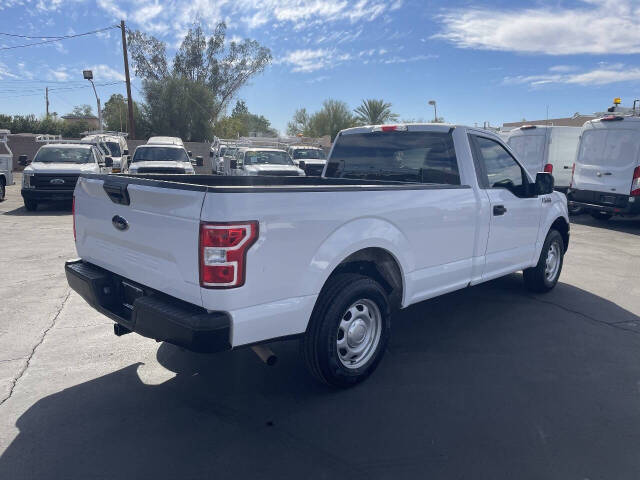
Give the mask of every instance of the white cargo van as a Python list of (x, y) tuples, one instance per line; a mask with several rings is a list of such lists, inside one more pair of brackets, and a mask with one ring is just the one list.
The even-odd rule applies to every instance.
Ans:
[(11, 131), (2, 129), (0, 132), (0, 201), (4, 200), (6, 192), (6, 185), (13, 185), (13, 176), (12, 172), (13, 162), (13, 155), (8, 144), (8, 136)]
[(572, 167), (575, 159), (581, 131), (581, 127), (549, 126), (542, 126), (531, 125), (520, 127), (510, 131), (506, 140), (508, 144), (525, 166), (532, 176), (541, 171), (553, 174), (555, 182), (555, 189), (566, 193), (570, 183)]
[(640, 122), (639, 111), (615, 106), (609, 109), (612, 113), (586, 123), (582, 128), (582, 134), (574, 167), (572, 180), (568, 195), (571, 205), (582, 207), (597, 219), (607, 220), (614, 215), (640, 215)]

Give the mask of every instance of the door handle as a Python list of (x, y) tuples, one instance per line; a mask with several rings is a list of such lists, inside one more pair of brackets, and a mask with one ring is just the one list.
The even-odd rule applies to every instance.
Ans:
[(503, 206), (505, 205), (495, 205), (493, 208), (493, 215), (495, 216), (499, 216), (504, 215), (507, 211), (507, 209)]
[(567, 169), (571, 169), (572, 167), (573, 166), (568, 166), (566, 165), (562, 168)]

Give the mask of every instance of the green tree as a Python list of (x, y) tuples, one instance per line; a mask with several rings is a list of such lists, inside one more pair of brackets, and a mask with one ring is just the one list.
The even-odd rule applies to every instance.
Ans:
[(333, 141), (339, 131), (343, 129), (355, 126), (356, 122), (347, 104), (342, 101), (330, 99), (324, 101), (321, 109), (310, 117), (309, 121), (308, 132), (304, 132), (306, 136), (319, 137), (329, 135)]
[(287, 135), (294, 136), (308, 132), (309, 127), (310, 117), (306, 109), (307, 108), (296, 109), (293, 118), (287, 125)]
[(82, 117), (91, 116), (93, 115), (92, 107), (91, 106), (87, 104), (82, 104), (84, 105), (75, 106), (70, 114), (71, 115), (78, 117)]
[[(113, 94), (105, 104), (103, 110), (103, 120), (107, 130), (128, 132), (128, 109), (127, 102), (122, 94)], [(139, 138), (145, 138), (150, 136), (151, 132), (149, 123), (144, 115), (141, 106), (134, 100), (133, 105), (134, 120), (136, 128), (136, 133)]]
[(216, 122), (214, 128), (214, 134), (221, 138), (233, 138), (239, 136), (247, 136), (253, 134), (260, 136), (264, 136), (273, 137), (277, 136), (277, 131), (271, 127), (269, 120), (263, 116), (250, 113), (244, 101), (238, 100), (233, 108), (231, 116), (227, 117), (223, 117)]
[(362, 100), (362, 104), (355, 109), (354, 110), (356, 120), (363, 125), (378, 125), (397, 120), (399, 115), (392, 113), (391, 109), (392, 105), (386, 102), (382, 99), (368, 99)]
[(128, 39), (131, 46), (130, 52), (135, 74), (150, 83), (178, 78), (205, 86), (213, 101), (210, 120), (216, 119), (243, 86), (253, 77), (264, 70), (272, 60), (271, 51), (254, 40), (246, 39), (239, 42), (225, 42), (226, 32), (226, 24), (222, 22), (216, 26), (213, 33), (208, 39), (200, 23), (194, 23), (187, 33), (173, 60), (172, 69), (167, 68), (169, 63), (166, 56), (166, 45), (153, 37), (139, 32), (129, 32)]

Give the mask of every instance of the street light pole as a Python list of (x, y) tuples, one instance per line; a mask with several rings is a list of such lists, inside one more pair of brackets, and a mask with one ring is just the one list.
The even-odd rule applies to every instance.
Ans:
[(434, 123), (437, 123), (438, 120), (437, 113), (436, 101), (434, 100), (430, 100), (429, 99), (428, 104), (433, 106), (434, 110)]
[(88, 80), (91, 84), (93, 88), (97, 103), (98, 115), (99, 124), (98, 128), (101, 133), (103, 129), (102, 122), (102, 115), (100, 102), (93, 80), (93, 75), (91, 70), (84, 70), (83, 73), (84, 78)]

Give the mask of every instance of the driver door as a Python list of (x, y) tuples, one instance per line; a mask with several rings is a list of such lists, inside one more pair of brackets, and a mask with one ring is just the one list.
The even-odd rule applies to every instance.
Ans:
[(471, 135), (474, 159), (478, 168), (479, 181), (490, 202), (490, 226), (485, 258), (483, 280), (489, 280), (530, 266), (535, 254), (542, 206), (541, 198), (530, 193), (533, 189), (523, 167), (516, 160), (500, 143), (493, 139), (479, 135)]

